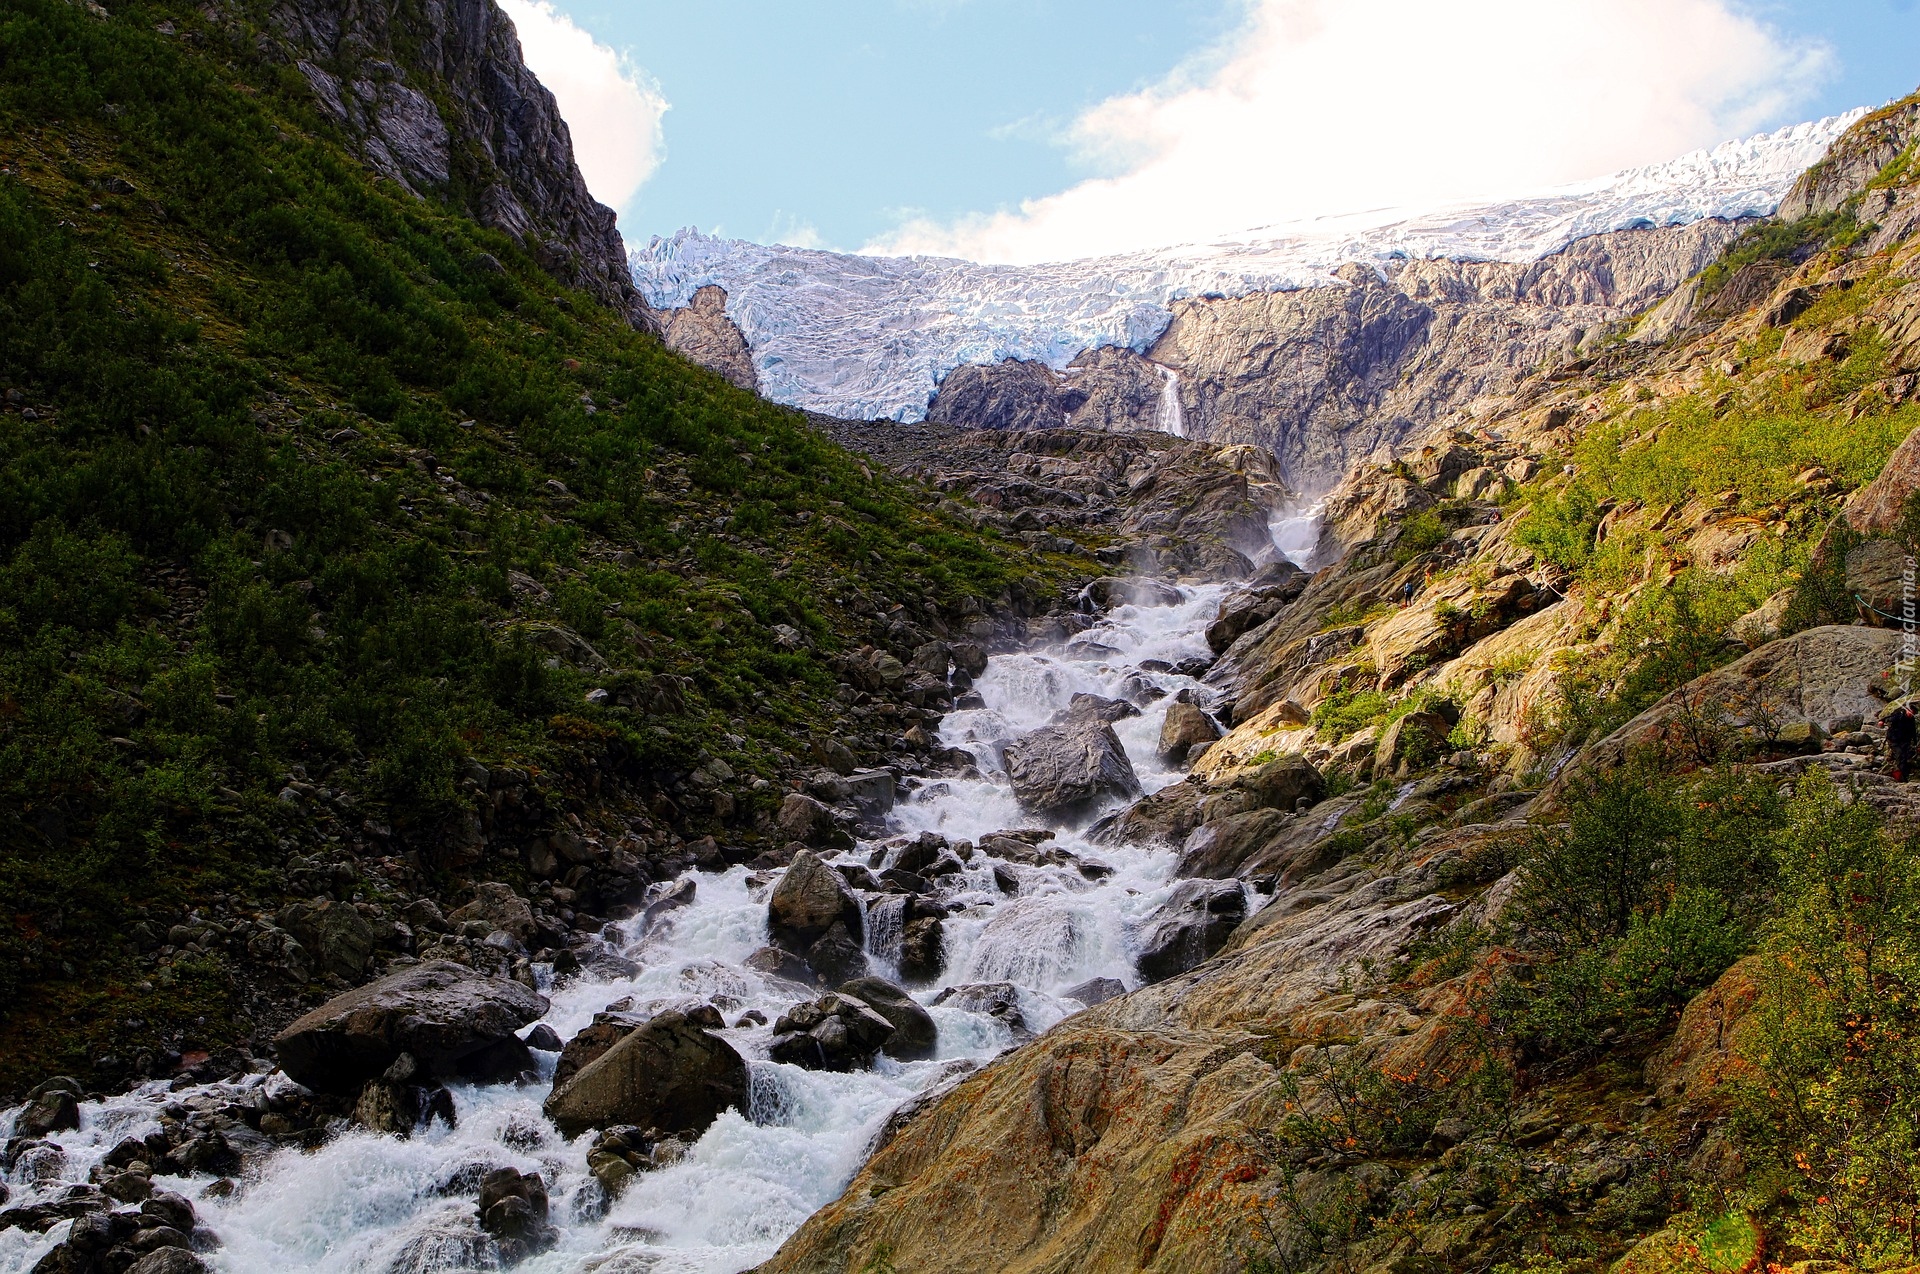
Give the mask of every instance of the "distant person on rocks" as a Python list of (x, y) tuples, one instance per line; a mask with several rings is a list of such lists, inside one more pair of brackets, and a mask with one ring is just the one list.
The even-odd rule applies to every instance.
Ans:
[(1399, 604), (1402, 609), (1409, 606), (1418, 589), (1415, 580), (1410, 577), (1403, 585)]
[(1916, 728), (1916, 720), (1911, 704), (1903, 703), (1894, 709), (1886, 719), (1886, 738), (1894, 769), (1894, 776), (1897, 782), (1906, 782), (1920, 728)]

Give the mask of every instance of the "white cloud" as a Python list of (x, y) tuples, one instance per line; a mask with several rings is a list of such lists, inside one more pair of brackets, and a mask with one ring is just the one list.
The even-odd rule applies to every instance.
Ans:
[(571, 134), (577, 160), (589, 188), (597, 199), (620, 211), (663, 160), (662, 116), (670, 107), (658, 86), (614, 50), (600, 43), (545, 0), (500, 0), (500, 5), (515, 25), (527, 64), (554, 95)]
[(1010, 210), (944, 223), (914, 219), (867, 250), (890, 253), (927, 252), (990, 261), (1035, 262), (1170, 245), (1259, 226), (1384, 207), (1421, 207), (1519, 194), (1663, 160), (1771, 125), (1803, 102), (1832, 64), (1824, 45), (1792, 44), (1735, 8), (1737, 0), (1247, 0), (1248, 21), (1232, 39), (1147, 90), (1106, 100), (1080, 117), (1069, 135), (1078, 156), (1106, 175)]

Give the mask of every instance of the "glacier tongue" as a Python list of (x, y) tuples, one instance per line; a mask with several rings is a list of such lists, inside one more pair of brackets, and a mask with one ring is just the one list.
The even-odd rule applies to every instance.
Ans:
[(1540, 259), (1594, 233), (1771, 214), (1799, 174), (1823, 157), (1830, 143), (1865, 112), (1856, 111), (1505, 203), (1414, 213), (1396, 209), (1259, 229), (1218, 242), (1034, 266), (990, 264), (931, 257), (869, 257), (717, 238), (688, 229), (629, 253), (636, 284), (649, 303), (660, 308), (685, 306), (699, 287), (715, 283), (728, 291), (728, 312), (750, 343), (764, 393), (777, 402), (847, 418), (921, 419), (940, 379), (957, 366), (1016, 358), (1043, 361), (1059, 370), (1083, 350), (1111, 344), (1145, 352), (1164, 329), (1178, 298), (1339, 285), (1334, 270), (1356, 260), (1382, 268), (1397, 259), (1422, 258), (1520, 262)]

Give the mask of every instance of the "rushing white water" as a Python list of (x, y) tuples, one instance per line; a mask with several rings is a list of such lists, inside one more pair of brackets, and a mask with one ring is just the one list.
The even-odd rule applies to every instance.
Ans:
[(1305, 570), (1314, 570), (1319, 564), (1315, 560), (1322, 523), (1324, 506), (1321, 502), (1309, 506), (1289, 505), (1276, 512), (1269, 525), (1269, 533), (1277, 553)]
[[(530, 1274), (726, 1274), (765, 1260), (808, 1215), (837, 1196), (860, 1164), (886, 1116), (916, 1093), (1018, 1041), (1006, 1020), (945, 1005), (931, 1008), (941, 1038), (935, 1058), (906, 1064), (884, 1057), (854, 1074), (817, 1073), (768, 1060), (770, 1026), (740, 1025), (724, 1033), (751, 1065), (752, 1109), (725, 1113), (678, 1164), (638, 1176), (602, 1216), (585, 1162), (592, 1135), (568, 1141), (540, 1113), (547, 1085), (456, 1087), (457, 1128), (436, 1123), (407, 1140), (343, 1129), (316, 1151), (277, 1150), (250, 1164), (230, 1195), (220, 1197), (210, 1176), (155, 1180), (191, 1198), (222, 1245), (204, 1258), (226, 1274), (421, 1274), (494, 1268), (495, 1254), (474, 1218), (478, 1171), (507, 1165), (545, 1178), (560, 1243), (518, 1267)], [(934, 831), (956, 842), (1029, 825), (1000, 771), (1004, 745), (1045, 724), (1080, 692), (1136, 702), (1142, 711), (1115, 726), (1144, 789), (1154, 791), (1180, 777), (1154, 755), (1171, 694), (1201, 685), (1173, 668), (1208, 654), (1203, 634), (1225, 587), (1187, 588), (1175, 606), (1121, 605), (1060, 646), (995, 657), (975, 684), (980, 704), (946, 716), (941, 738), (976, 755), (980, 776), (922, 782), (891, 816), (894, 835)], [(1167, 898), (1171, 854), (1091, 845), (1080, 832), (1063, 831), (1045, 844), (1111, 870), (1092, 881), (1071, 861), (1038, 867), (975, 854), (960, 872), (939, 879), (941, 901), (955, 910), (944, 923), (946, 972), (914, 993), (925, 1004), (947, 985), (1014, 982), (1025, 1027), (1036, 1034), (1082, 1006), (1061, 993), (1096, 976), (1137, 986), (1130, 930)], [(745, 957), (767, 941), (766, 898), (777, 875), (739, 868), (698, 874), (695, 901), (647, 929), (639, 918), (618, 926), (618, 947), (641, 968), (629, 978), (573, 981), (552, 990), (546, 1022), (567, 1039), (610, 1003), (631, 997), (636, 1012), (709, 1002), (734, 1024), (755, 1008), (770, 1022), (797, 1001), (796, 989), (745, 968)], [(160, 1111), (173, 1102), (215, 1110), (236, 1101), (262, 1105), (278, 1074), (172, 1092), (164, 1082), (82, 1108), (82, 1127), (51, 1138), (60, 1149), (24, 1155), (6, 1178), (13, 1206), (49, 1198), (87, 1174), (120, 1139), (158, 1131)], [(0, 1232), (0, 1274), (24, 1274), (66, 1234), (65, 1222), (38, 1236), (18, 1228)], [(891, 976), (898, 960), (899, 916), (873, 911), (868, 939), (876, 972)], [(867, 863), (876, 846), (866, 843), (839, 861)]]

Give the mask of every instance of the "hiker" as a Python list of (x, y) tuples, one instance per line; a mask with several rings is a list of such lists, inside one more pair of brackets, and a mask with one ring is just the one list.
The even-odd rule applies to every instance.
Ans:
[(1906, 782), (1917, 738), (1920, 734), (1911, 703), (1901, 703), (1886, 717), (1886, 740), (1893, 763), (1895, 780), (1899, 782)]
[(1413, 578), (1409, 577), (1403, 585), (1399, 604), (1402, 609), (1408, 607), (1416, 593), (1418, 586)]

